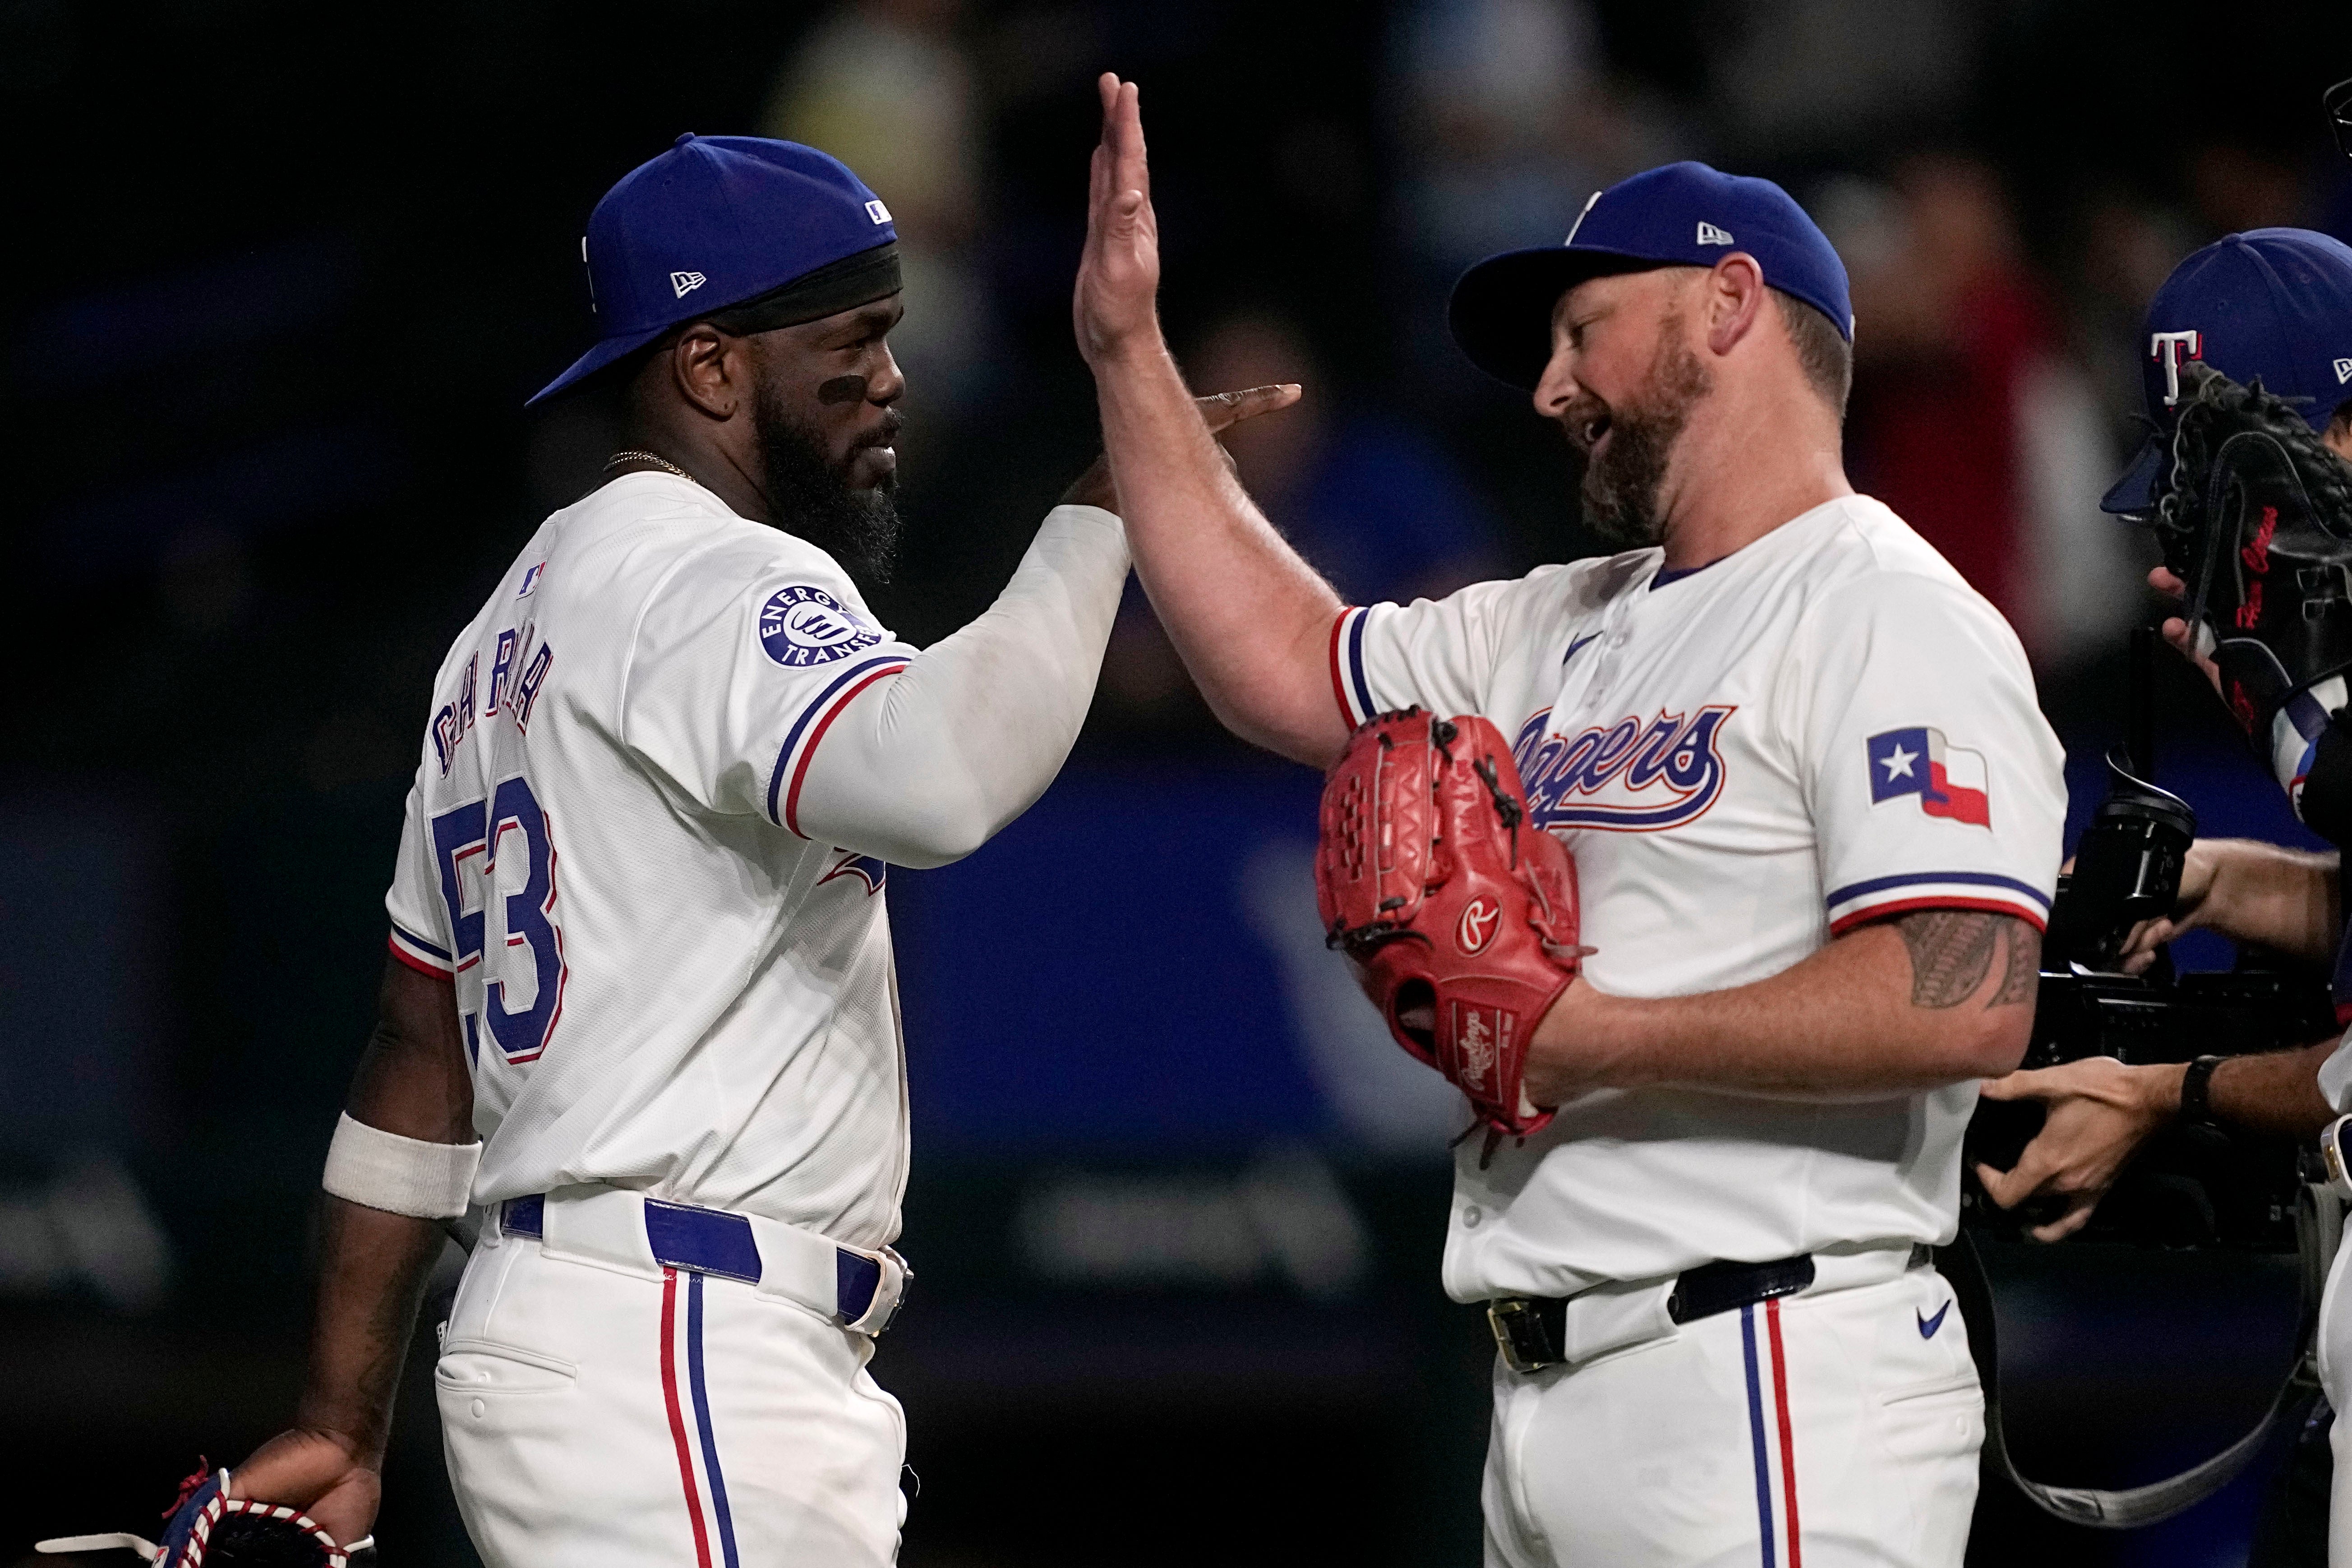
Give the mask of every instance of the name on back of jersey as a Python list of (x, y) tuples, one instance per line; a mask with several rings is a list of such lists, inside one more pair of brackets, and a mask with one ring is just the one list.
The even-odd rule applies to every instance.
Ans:
[[(502, 628), (496, 640), (487, 691), (478, 709), (484, 724), (504, 716), (511, 720), (520, 732), (526, 732), (539, 695), (551, 670), (554, 655), (550, 642), (536, 638), (536, 621), (526, 621), (519, 627)], [(457, 688), (437, 709), (429, 726), (441, 775), (446, 778), (460, 747), (475, 731), (480, 657), (478, 649), (469, 656), (459, 676)]]
[(1689, 714), (1661, 711), (1646, 721), (1630, 716), (1571, 734), (1550, 732), (1550, 709), (1541, 710), (1523, 723), (1512, 748), (1534, 822), (1547, 828), (1578, 827), (1647, 833), (1679, 826), (1702, 816), (1720, 797), (1727, 773), (1719, 745), (1720, 731), (1737, 710), (1737, 704), (1711, 704)]
[(881, 632), (824, 591), (803, 584), (780, 589), (767, 599), (759, 615), (758, 634), (763, 649), (774, 662), (791, 668), (804, 668), (831, 662), (880, 643)]

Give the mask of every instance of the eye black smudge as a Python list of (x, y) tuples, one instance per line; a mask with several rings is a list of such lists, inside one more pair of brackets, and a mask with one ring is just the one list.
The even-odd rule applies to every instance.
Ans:
[(848, 374), (825, 380), (817, 389), (817, 397), (820, 404), (828, 405), (866, 401), (869, 386), (868, 378), (863, 374)]

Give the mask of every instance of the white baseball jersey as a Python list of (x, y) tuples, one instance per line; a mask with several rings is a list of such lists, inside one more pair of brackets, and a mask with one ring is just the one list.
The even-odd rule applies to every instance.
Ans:
[(661, 473), (618, 478), (543, 523), (443, 663), (388, 904), (394, 954), (427, 973), (454, 975), (485, 1148), (473, 1196), (478, 1204), (593, 1181), (798, 1225), (852, 1247), (877, 1247), (895, 1238), (908, 1150), (901, 1040), (881, 860), (835, 847), (800, 798), (810, 759), (841, 709), (866, 686), (906, 667), (917, 651), (875, 624), (853, 584), (824, 552), (787, 533), (738, 518), (698, 485)]
[[(1878, 501), (1856, 496), (1820, 506), (1709, 566), (1661, 582), (1659, 550), (1542, 568), (1517, 581), (1476, 584), (1443, 601), (1347, 609), (1333, 626), (1333, 692), (1349, 723), (1415, 703), (1442, 714), (1478, 712), (1513, 739), (1534, 820), (1562, 836), (1579, 862), (1589, 978), (1604, 992), (1647, 998), (1723, 990), (1782, 972), (1857, 923), (1922, 907), (1996, 910), (2043, 926), (2060, 865), (2063, 754), (2038, 709), (2028, 664), (2010, 626), (1927, 544)], [(1958, 1144), (1978, 1092), (1973, 1081), (1919, 1094), (1859, 1100), (1666, 1087), (1593, 1091), (1568, 1103), (1548, 1129), (1479, 1167), (1480, 1139), (1462, 1143), (1444, 1276), (1454, 1298), (1570, 1294), (1603, 1281), (1655, 1279), (1711, 1259), (1762, 1260), (1870, 1240), (1947, 1241), (1956, 1227)]]

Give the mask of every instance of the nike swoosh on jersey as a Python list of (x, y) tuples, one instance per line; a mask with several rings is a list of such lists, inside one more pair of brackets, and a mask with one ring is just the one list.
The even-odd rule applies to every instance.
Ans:
[(1573, 658), (1574, 654), (1591, 642), (1597, 639), (1600, 634), (1596, 633), (1573, 640), (1561, 660), (1563, 666)]
[(1938, 1331), (1951, 1306), (1951, 1301), (1948, 1300), (1932, 1318), (1916, 1314), (1918, 1331), (1923, 1340), (1931, 1339)]

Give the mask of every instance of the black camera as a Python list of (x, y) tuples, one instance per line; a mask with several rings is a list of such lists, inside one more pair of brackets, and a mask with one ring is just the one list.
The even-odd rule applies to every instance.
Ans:
[[(2326, 983), (2307, 970), (2264, 967), (2259, 955), (2244, 952), (2231, 972), (2174, 974), (2165, 953), (2141, 976), (2114, 972), (2132, 927), (2172, 910), (2197, 819), (2188, 804), (2134, 775), (2118, 757), (2109, 756), (2110, 789), (2078, 846), (2073, 872), (2061, 878), (2046, 935), (2032, 1037), (2022, 1066), (2040, 1068), (2102, 1054), (2131, 1065), (2185, 1062), (2203, 1055), (2231, 1056), (2301, 1047), (2336, 1030)], [(2172, 1247), (2216, 1246), (2293, 1251), (2300, 1173), (2298, 1146), (2287, 1139), (2177, 1123), (2150, 1137), (2094, 1215), (2085, 1232), (2100, 1238)], [(2043, 1108), (2034, 1103), (1982, 1101), (1964, 1143), (1962, 1224), (1990, 1233), (2013, 1233), (2044, 1217), (2032, 1203), (2008, 1212), (1991, 1204), (1971, 1174), (1978, 1161), (2009, 1169), (2042, 1125)]]

